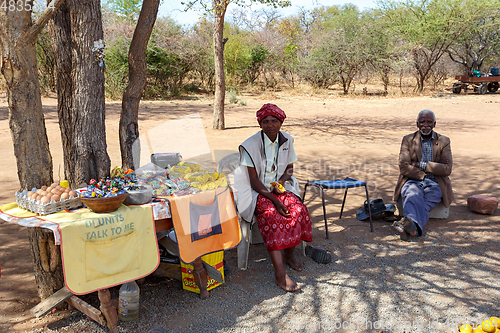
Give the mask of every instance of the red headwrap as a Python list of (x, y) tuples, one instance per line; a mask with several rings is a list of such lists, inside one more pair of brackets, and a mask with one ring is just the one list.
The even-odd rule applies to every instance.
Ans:
[(286, 116), (283, 110), (282, 110), (277, 106), (275, 104), (267, 103), (269, 104), (264, 104), (257, 112), (256, 114), (259, 125), (260, 124), (264, 118), (270, 115), (271, 115), (277, 118), (282, 122), (285, 120)]

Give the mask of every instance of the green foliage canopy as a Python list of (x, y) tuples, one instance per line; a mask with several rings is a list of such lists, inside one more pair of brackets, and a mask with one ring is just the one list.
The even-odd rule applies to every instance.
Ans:
[(333, 8), (324, 13), (323, 18), (323, 33), (318, 35), (314, 44), (316, 45), (307, 60), (303, 72), (304, 77), (311, 83), (316, 86), (326, 88), (335, 81), (339, 81), (343, 87), (344, 95), (348, 93), (354, 78), (363, 66), (375, 56), (373, 52), (376, 48), (377, 36), (372, 29), (373, 25), (369, 23), (370, 18), (359, 11), (357, 7), (351, 4)]
[(454, 45), (450, 46), (447, 51), (451, 59), (455, 62), (461, 64), (465, 75), (472, 75), (474, 70), (482, 71), (484, 66), (497, 66), (500, 64), (495, 62), (500, 55), (500, 10), (492, 12), (490, 16), (473, 23), (466, 32), (459, 37)]
[(119, 14), (129, 19), (133, 19), (138, 17), (142, 7), (142, 0), (106, 0), (106, 5), (110, 7), (114, 12)]
[(410, 48), (417, 79), (417, 90), (422, 92), (425, 81), (429, 75), (432, 68), (453, 43), (473, 24), (489, 14), (499, 6), (499, 1), (494, 0), (379, 0), (378, 4), (383, 11), (390, 24), (389, 28), (396, 34), (406, 41), (406, 46)]

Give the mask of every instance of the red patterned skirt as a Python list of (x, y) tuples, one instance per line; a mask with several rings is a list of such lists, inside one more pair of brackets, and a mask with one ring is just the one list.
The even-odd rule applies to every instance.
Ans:
[(258, 196), (255, 214), (258, 221), (258, 227), (268, 251), (273, 251), (280, 250), (296, 246), (303, 240), (308, 242), (312, 241), (312, 233), (311, 220), (307, 209), (297, 196), (287, 191), (279, 195), (272, 193), (277, 199), (284, 203), (290, 213), (291, 217), (287, 218), (278, 213), (272, 201), (261, 195)]

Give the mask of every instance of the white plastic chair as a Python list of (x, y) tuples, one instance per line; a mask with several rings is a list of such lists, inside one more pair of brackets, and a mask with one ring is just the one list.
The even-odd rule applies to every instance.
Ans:
[[(242, 239), (240, 243), (237, 247), (238, 263), (238, 267), (242, 270), (246, 270), (248, 265), (249, 244), (256, 244), (263, 243), (262, 237), (257, 226), (253, 226), (257, 221), (255, 216), (250, 224), (239, 217), (240, 227), (241, 227)], [(217, 165), (217, 173), (225, 173), (227, 181), (230, 186), (234, 184), (232, 172), (239, 167), (240, 163), (239, 159), (240, 155), (239, 153), (233, 153), (228, 155), (227, 155), (220, 160)], [(299, 194), (299, 183), (295, 177), (291, 177), (290, 181)], [(302, 241), (302, 252), (305, 256), (305, 245)]]

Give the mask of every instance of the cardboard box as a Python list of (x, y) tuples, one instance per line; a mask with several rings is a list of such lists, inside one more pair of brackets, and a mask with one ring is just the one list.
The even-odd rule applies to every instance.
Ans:
[[(200, 291), (195, 282), (192, 271), (193, 271), (193, 266), (189, 264), (184, 264), (181, 260), (182, 281), (183, 289), (194, 292), (199, 294)], [(224, 279), (224, 272), (223, 261), (224, 251), (219, 251), (214, 253), (202, 256), (202, 260), (217, 269), (221, 273)], [(222, 284), (208, 276), (207, 289), (208, 291)]]

